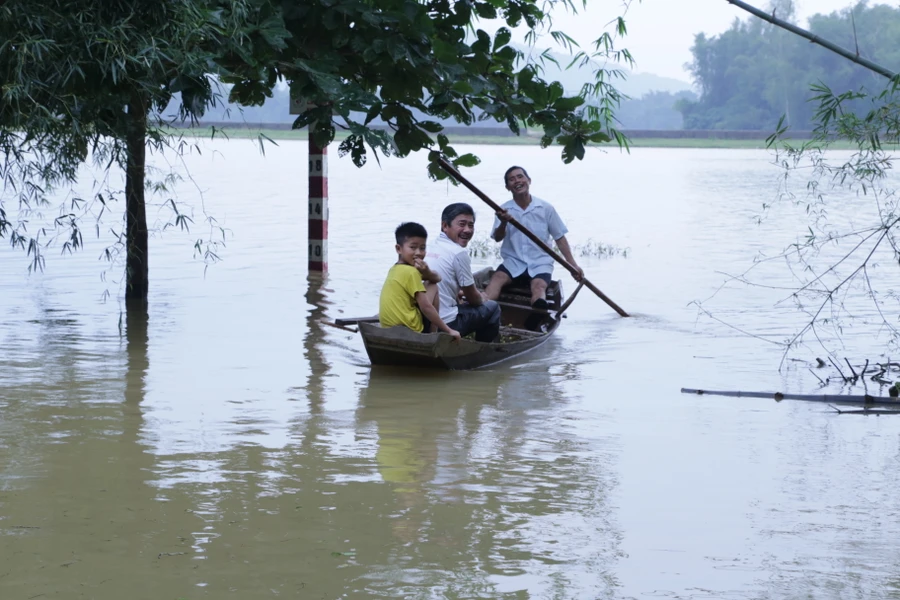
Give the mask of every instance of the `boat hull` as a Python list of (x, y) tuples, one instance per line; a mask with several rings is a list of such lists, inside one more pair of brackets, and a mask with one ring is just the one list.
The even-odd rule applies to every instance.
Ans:
[[(496, 364), (538, 348), (548, 340), (557, 327), (557, 323), (547, 332), (513, 342), (497, 343), (484, 343), (466, 339), (454, 342), (449, 335), (437, 333), (417, 333), (403, 326), (384, 328), (377, 324), (360, 323), (359, 327), (369, 359), (373, 365), (410, 366), (454, 370), (470, 370)], [(522, 331), (503, 327), (500, 336), (523, 335)]]
[[(371, 363), (377, 365), (411, 366), (455, 370), (469, 370), (496, 364), (538, 348), (548, 340), (560, 325), (560, 321), (553, 312), (561, 309), (563, 302), (562, 288), (558, 281), (553, 281), (547, 289), (548, 308), (540, 332), (524, 330), (524, 324), (533, 311), (530, 305), (530, 289), (504, 289), (499, 300), (501, 311), (501, 343), (487, 343), (466, 339), (454, 342), (450, 336), (442, 333), (419, 333), (402, 326), (383, 328), (376, 322), (358, 322), (359, 330)], [(483, 289), (493, 272), (486, 269), (475, 274), (476, 285)]]

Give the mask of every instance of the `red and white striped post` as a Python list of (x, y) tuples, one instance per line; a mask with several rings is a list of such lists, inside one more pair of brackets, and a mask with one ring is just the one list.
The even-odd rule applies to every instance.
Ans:
[[(327, 162), (327, 147), (323, 148), (318, 147), (312, 140), (312, 133), (315, 123), (309, 123), (308, 128), (309, 133), (308, 148), (309, 169), (308, 174), (308, 271), (323, 274), (327, 272), (328, 207)], [(293, 115), (300, 115), (309, 110), (317, 107), (316, 103), (291, 95), (289, 112)]]
[(327, 147), (319, 148), (310, 137), (308, 143), (309, 165), (309, 187), (308, 200), (309, 204), (308, 223), (308, 266), (309, 272), (327, 273), (328, 210), (327, 157)]

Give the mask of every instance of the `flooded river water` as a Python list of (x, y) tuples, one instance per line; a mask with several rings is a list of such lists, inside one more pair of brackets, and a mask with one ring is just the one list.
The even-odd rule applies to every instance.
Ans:
[[(585, 289), (554, 338), (532, 354), (484, 371), (448, 373), (370, 368), (359, 336), (322, 324), (337, 317), (374, 314), (381, 283), (394, 258), (392, 230), (402, 220), (419, 220), (436, 236), (442, 206), (468, 200), (477, 210), (476, 234), (486, 235), (492, 214), (469, 191), (427, 181), (422, 157), (373, 161), (362, 170), (331, 156), (330, 272), (324, 281), (306, 276), (306, 145), (285, 141), (262, 156), (251, 141), (203, 143), (204, 153), (185, 159), (192, 178), (179, 187), (180, 202), (196, 207), (191, 234), (171, 229), (152, 238), (149, 318), (122, 312), (119, 273), (98, 258), (106, 244), (86, 229), (84, 250), (67, 257), (48, 250), (46, 272), (28, 275), (22, 253), (0, 248), (0, 599), (504, 598), (900, 598), (900, 418), (838, 415), (821, 404), (681, 395), (681, 387), (814, 393), (820, 384), (805, 366), (822, 352), (816, 345), (798, 349), (780, 372), (782, 342), (804, 321), (791, 307), (772, 308), (782, 292), (733, 285), (705, 305), (719, 320), (762, 337), (753, 338), (700, 313), (690, 302), (709, 298), (730, 274), (743, 272), (762, 249), (774, 253), (803, 234), (806, 221), (784, 205), (757, 225), (763, 204), (776, 199), (780, 173), (763, 150), (634, 150), (631, 155), (592, 151), (583, 163), (564, 166), (555, 151), (501, 146), (472, 147), (484, 163), (466, 174), (495, 200), (503, 200), (502, 173), (512, 163), (530, 170), (533, 194), (555, 203), (579, 248), (598, 241), (627, 251), (627, 256), (578, 257), (589, 279), (634, 317), (623, 320)], [(201, 204), (228, 232), (221, 262), (207, 268), (192, 258), (194, 239), (205, 234)], [(885, 347), (882, 331), (862, 329), (846, 340), (851, 359), (875, 358)], [(166, 222), (169, 210), (153, 207), (150, 222)], [(850, 198), (843, 203), (849, 219), (860, 212)], [(569, 292), (575, 283), (557, 268)], [(779, 278), (781, 265), (762, 266)]]

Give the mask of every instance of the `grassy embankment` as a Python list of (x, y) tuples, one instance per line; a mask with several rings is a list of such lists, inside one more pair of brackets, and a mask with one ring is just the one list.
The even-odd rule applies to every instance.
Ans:
[[(765, 139), (680, 138), (631, 137), (628, 142), (631, 148), (683, 148), (762, 149), (766, 147)], [(275, 141), (284, 140), (307, 140), (307, 130), (267, 129), (255, 129), (240, 125), (232, 127), (217, 128), (216, 137), (224, 137), (238, 139), (255, 139), (261, 134)], [(539, 135), (509, 136), (450, 133), (449, 136), (454, 144), (513, 145), (539, 145)], [(199, 127), (185, 133), (190, 136), (192, 132), (197, 137), (204, 137), (208, 138), (212, 136), (212, 127)], [(835, 149), (852, 149), (856, 147), (846, 142), (836, 142), (830, 148)], [(337, 140), (345, 138), (339, 130)], [(795, 140), (795, 144), (799, 145), (801, 140)]]

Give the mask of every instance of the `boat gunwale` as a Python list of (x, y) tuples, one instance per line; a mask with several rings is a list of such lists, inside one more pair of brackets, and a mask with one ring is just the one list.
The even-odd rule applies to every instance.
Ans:
[[(549, 317), (549, 328), (544, 332), (533, 332), (509, 325), (500, 327), (501, 336), (505, 331), (521, 332), (534, 335), (512, 341), (484, 342), (464, 338), (455, 343), (448, 334), (441, 332), (417, 332), (401, 325), (383, 329), (379, 323), (358, 321), (358, 329), (372, 365), (402, 364), (410, 362), (417, 366), (441, 367), (451, 370), (474, 370), (494, 365), (525, 354), (541, 346), (552, 337), (561, 324), (561, 319), (557, 314), (563, 302), (561, 281), (555, 280), (550, 283), (554, 294), (553, 309), (540, 311)], [(518, 302), (503, 302), (506, 308), (523, 311), (533, 311), (527, 294), (520, 290)], [(476, 273), (476, 286), (481, 278), (489, 277), (493, 270), (489, 268)], [(372, 353), (381, 354), (376, 358)], [(457, 366), (461, 364), (473, 366)], [(450, 345), (462, 344), (455, 347)]]
[[(413, 344), (423, 347), (433, 347), (441, 340), (441, 336), (450, 337), (445, 332), (433, 332), (429, 333), (413, 332), (401, 324), (387, 329), (373, 323), (359, 323), (359, 330), (364, 339), (377, 340), (381, 339), (399, 341)], [(559, 326), (559, 321), (554, 320), (552, 327), (542, 334), (526, 338), (503, 342), (480, 342), (472, 339), (462, 338), (459, 343), (473, 345), (480, 349), (525, 345), (548, 338), (554, 333)], [(500, 330), (502, 335), (504, 330), (514, 329), (523, 331), (516, 328), (501, 326)], [(407, 339), (408, 334), (419, 337), (419, 339)]]
[[(447, 334), (439, 332), (429, 333), (413, 332), (401, 326), (384, 329), (376, 324), (361, 323), (359, 328), (367, 353), (371, 355), (370, 344), (375, 350), (394, 353), (411, 357), (416, 356), (440, 361), (448, 370), (475, 370), (495, 365), (526, 354), (544, 345), (552, 336), (561, 324), (555, 319), (550, 329), (542, 335), (527, 339), (510, 342), (479, 342), (465, 338), (459, 342), (471, 347), (470, 351), (450, 356), (444, 355), (439, 348), (443, 339), (450, 338)], [(449, 363), (455, 360), (473, 359), (479, 356), (487, 357), (486, 362), (465, 368), (454, 368)], [(398, 343), (405, 343), (405, 347), (386, 345), (387, 341)], [(419, 338), (419, 340), (406, 338), (411, 335)], [(394, 335), (402, 332), (402, 336)], [(424, 338), (430, 338), (427, 342)]]

